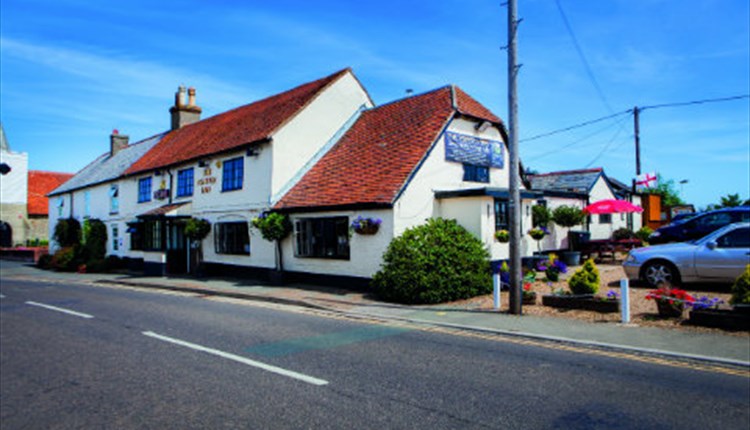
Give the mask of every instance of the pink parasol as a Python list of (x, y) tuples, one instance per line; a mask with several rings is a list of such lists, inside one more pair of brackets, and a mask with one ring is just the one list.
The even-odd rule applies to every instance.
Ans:
[(587, 206), (582, 210), (588, 214), (602, 214), (623, 213), (642, 212), (644, 209), (627, 201), (621, 200), (611, 200), (604, 200), (598, 201)]

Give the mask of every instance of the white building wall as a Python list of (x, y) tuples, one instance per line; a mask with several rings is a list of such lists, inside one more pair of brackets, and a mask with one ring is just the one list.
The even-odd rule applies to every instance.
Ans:
[(280, 198), (279, 192), (288, 189), (290, 182), (300, 178), (303, 168), (324, 145), (363, 107), (373, 107), (367, 94), (353, 75), (347, 72), (316, 97), (308, 106), (294, 117), (274, 136), (271, 145), (273, 155), (271, 183), (271, 195)]
[[(541, 242), (542, 250), (565, 250), (569, 249), (568, 233), (570, 230), (577, 231), (586, 231), (586, 226), (583, 224), (569, 228), (558, 226), (551, 221), (548, 227), (550, 233)], [(582, 209), (586, 206), (585, 200), (573, 198), (553, 197), (547, 196), (543, 198), (547, 201), (547, 208), (552, 212), (556, 208), (562, 206), (573, 206)]]
[(10, 172), (0, 177), (0, 204), (27, 204), (28, 186), (28, 154), (8, 151), (0, 151), (0, 163), (5, 163), (11, 168)]
[[(600, 223), (600, 215), (590, 215), (590, 221), (589, 228), (592, 240), (605, 239), (611, 238), (613, 232), (619, 228), (627, 226), (625, 215), (617, 214), (611, 214), (611, 223)], [(604, 178), (600, 176), (595, 183), (589, 194), (589, 204), (603, 200), (616, 199), (611, 189), (607, 184)]]

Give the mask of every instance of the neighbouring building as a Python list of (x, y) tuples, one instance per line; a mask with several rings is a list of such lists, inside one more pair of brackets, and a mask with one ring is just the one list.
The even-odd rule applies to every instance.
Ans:
[[(550, 211), (561, 205), (575, 206), (583, 208), (590, 204), (601, 200), (616, 199), (627, 200), (637, 205), (641, 203), (640, 195), (633, 193), (632, 189), (620, 182), (608, 177), (602, 168), (592, 168), (588, 169), (563, 171), (526, 175), (532, 190), (540, 192), (539, 204), (546, 204)], [(642, 217), (640, 213), (630, 214), (600, 214), (588, 216), (585, 224), (577, 227), (571, 229), (589, 231), (592, 239), (609, 239), (616, 229), (627, 228), (636, 232), (642, 225)], [(568, 229), (557, 226), (552, 226), (551, 233), (543, 242), (544, 249), (568, 249)]]
[(73, 177), (73, 174), (64, 173), (28, 170), (28, 153), (12, 152), (3, 128), (0, 124), (0, 182), (0, 247), (11, 247), (25, 245), (37, 245), (48, 239), (48, 203), (46, 194)]

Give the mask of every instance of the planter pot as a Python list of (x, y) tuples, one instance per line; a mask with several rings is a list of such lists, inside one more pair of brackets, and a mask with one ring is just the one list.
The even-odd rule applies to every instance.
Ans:
[(565, 309), (573, 309), (588, 310), (603, 313), (614, 313), (619, 312), (620, 304), (620, 300), (612, 300), (596, 298), (592, 295), (566, 296), (561, 295), (544, 295), (542, 298), (542, 304), (546, 306)]
[(657, 307), (659, 316), (666, 318), (678, 318), (682, 316), (684, 308), (684, 304), (681, 302), (675, 302), (671, 304), (666, 300), (656, 300)]
[(358, 234), (365, 235), (373, 235), (377, 233), (379, 229), (379, 225), (375, 224), (369, 224), (367, 225), (359, 228), (355, 228), (355, 232)]
[(750, 331), (750, 313), (737, 312), (736, 310), (714, 309), (702, 309), (698, 310), (692, 310), (689, 314), (689, 318), (688, 323), (701, 326), (719, 328), (727, 330), (740, 331)]
[(737, 313), (748, 315), (750, 315), (750, 304), (735, 304), (737, 305), (733, 305), (733, 311)]
[(563, 262), (568, 266), (575, 266), (580, 265), (581, 253), (578, 251), (563, 251), (560, 257)]
[(530, 294), (523, 294), (522, 299), (522, 303), (525, 305), (535, 305), (536, 303), (536, 292), (534, 292)]

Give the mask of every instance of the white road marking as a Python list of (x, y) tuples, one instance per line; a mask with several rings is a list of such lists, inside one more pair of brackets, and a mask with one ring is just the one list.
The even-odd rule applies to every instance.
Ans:
[(6, 297), (5, 295), (1, 294), (0, 295), (0, 299), (2, 299)]
[(141, 334), (157, 339), (196, 350), (204, 352), (235, 361), (274, 373), (292, 378), (315, 385), (325, 385), (329, 382), (324, 380), (270, 365), (233, 354), (210, 348), (173, 338), (165, 336), (149, 331), (146, 331)]
[(86, 319), (94, 318), (94, 316), (87, 314), (74, 311), (67, 309), (62, 308), (44, 304), (31, 301), (24, 302), (29, 305), (40, 307), (76, 316), (83, 318), (88, 318)]

